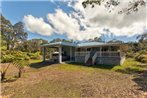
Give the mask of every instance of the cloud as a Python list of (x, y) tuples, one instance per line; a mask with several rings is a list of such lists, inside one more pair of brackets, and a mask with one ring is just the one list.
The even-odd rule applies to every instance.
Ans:
[[(23, 20), (27, 30), (31, 32), (32, 32), (47, 36), (51, 36), (56, 33), (57, 34), (66, 35), (68, 39), (81, 40), (87, 40), (91, 38), (98, 37), (99, 37), (104, 34), (105, 35), (112, 35), (112, 34), (116, 36), (129, 36), (127, 37), (133, 36), (138, 34), (142, 34), (145, 29), (147, 29), (147, 23), (146, 12), (146, 7), (141, 7), (138, 12), (129, 15), (121, 14), (116, 13), (122, 9), (122, 8), (127, 7), (128, 2), (122, 2), (121, 0), (121, 4), (115, 8), (112, 8), (115, 10), (110, 13), (103, 5), (99, 6), (98, 5), (93, 8), (90, 7), (92, 6), (88, 6), (84, 9), (81, 4), (83, 0), (79, 0), (79, 1), (70, 2), (68, 1), (66, 5), (75, 10), (69, 12), (65, 12), (60, 8), (55, 9), (55, 13), (48, 13), (46, 17), (48, 21), (48, 23), (43, 20), (43, 18), (38, 18), (31, 15), (24, 16)], [(112, 32), (108, 32), (102, 31), (105, 29), (103, 28), (111, 30), (110, 31)]]
[(49, 36), (53, 33), (53, 29), (52, 28), (48, 23), (44, 22), (43, 18), (37, 18), (31, 15), (26, 15), (28, 16), (24, 16), (23, 21), (27, 30), (33, 33), (37, 33), (41, 35), (48, 36)]
[(93, 38), (97, 36), (100, 36), (100, 34), (98, 34), (98, 29), (87, 29), (83, 31), (84, 30), (80, 30), (81, 26), (80, 28), (81, 25), (79, 24), (77, 19), (72, 17), (71, 13), (70, 15), (69, 15), (64, 12), (60, 9), (57, 9), (55, 14), (48, 14), (47, 17), (48, 20), (53, 26), (56, 31), (57, 34), (65, 34), (69, 39), (80, 40), (89, 40), (87, 39)]

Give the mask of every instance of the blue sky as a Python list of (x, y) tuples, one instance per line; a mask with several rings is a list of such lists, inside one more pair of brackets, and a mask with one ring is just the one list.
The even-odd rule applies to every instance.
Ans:
[[(68, 2), (63, 2), (55, 1), (57, 2), (43, 1), (2, 1), (1, 9), (2, 7), (2, 13), (5, 17), (5, 18), (9, 20), (14, 24), (20, 21), (22, 21), (24, 20), (24, 16), (26, 16), (25, 20), (26, 26), (27, 24), (29, 28), (31, 26), (33, 28), (30, 28), (26, 29), (29, 35), (28, 34), (28, 39), (37, 38), (41, 38), (49, 41), (55, 38), (75, 39), (76, 40), (85, 40), (88, 35), (93, 37), (94, 34), (100, 35), (98, 33), (94, 33), (95, 29), (96, 28), (93, 27), (89, 28), (86, 18), (82, 18), (79, 16), (85, 15), (81, 12), (83, 11), (79, 9), (73, 13), (72, 12), (75, 7), (73, 4), (74, 8), (71, 7), (72, 3), (71, 2), (70, 6)], [(53, 31), (48, 34), (43, 31), (31, 29), (34, 28), (33, 24), (28, 24), (30, 23), (27, 19), (31, 18), (35, 20), (33, 21), (38, 21), (40, 17), (41, 18), (43, 19), (43, 24), (47, 25), (49, 28), (53, 26), (56, 27), (48, 31)], [(127, 33), (123, 35), (124, 34), (118, 34), (120, 35), (114, 33), (113, 36), (108, 36), (107, 33), (103, 33), (106, 35), (105, 38), (107, 40), (114, 38), (125, 41), (125, 42), (130, 41), (135, 41), (137, 36), (136, 34), (129, 36), (127, 36)], [(61, 19), (58, 19), (65, 14), (65, 19), (63, 20), (63, 24), (61, 22), (61, 26), (68, 23), (70, 27), (69, 26), (69, 30), (66, 31), (64, 28), (58, 29), (59, 27), (58, 27), (56, 23), (60, 23)], [(82, 26), (85, 27), (86, 31), (84, 31), (84, 33), (80, 31), (82, 33), (86, 35), (87, 36), (81, 37), (83, 35), (78, 33), (74, 33), (79, 31), (75, 30), (72, 35), (73, 28), (75, 29), (79, 27), (81, 28)], [(73, 20), (74, 24), (71, 23), (73, 22), (66, 22), (66, 21), (70, 21), (69, 19)], [(53, 32), (61, 32), (59, 33), (51, 33)], [(35, 27), (36, 29), (40, 29), (41, 28)], [(77, 14), (78, 13), (81, 15), (77, 16)], [(31, 15), (30, 17), (26, 15)], [(47, 14), (48, 16), (50, 18), (47, 18)], [(67, 33), (70, 32), (71, 30), (71, 33)], [(67, 28), (68, 28), (68, 26), (67, 24)], [(76, 10), (78, 7), (77, 5), (77, 7)], [(75, 23), (75, 28), (74, 26)], [(63, 32), (68, 32), (66, 33)], [(92, 34), (90, 33), (93, 32)], [(83, 21), (84, 19), (84, 23)], [(55, 20), (55, 24), (54, 22)], [(56, 28), (57, 26), (58, 28)], [(92, 29), (94, 28), (94, 30)], [(117, 29), (116, 31), (118, 31)], [(77, 36), (75, 35), (77, 34)], [(60, 15), (62, 16), (59, 16)], [(66, 19), (67, 17), (67, 20)], [(81, 23), (78, 23), (79, 22)], [(52, 25), (49, 25), (50, 24)], [(66, 28), (66, 25), (65, 26)], [(115, 28), (114, 29), (115, 31)], [(123, 29), (124, 31), (124, 28)], [(91, 29), (93, 30), (90, 30)], [(76, 37), (78, 38), (75, 38)]]
[[(2, 4), (2, 13), (7, 19), (11, 21), (12, 24), (14, 24), (20, 21), (22, 21), (23, 17), (26, 15), (30, 14), (37, 17), (45, 17), (47, 13), (54, 13), (54, 9), (57, 8), (57, 5), (54, 4), (50, 2), (46, 1), (40, 2), (42, 1), (35, 2), (37, 1), (3, 1)], [(39, 38), (41, 38), (49, 41), (55, 38), (59, 38), (57, 37), (63, 38), (67, 38), (63, 35), (59, 35), (61, 36), (56, 35), (50, 36), (42, 36), (42, 35), (30, 32), (28, 34), (28, 39)]]

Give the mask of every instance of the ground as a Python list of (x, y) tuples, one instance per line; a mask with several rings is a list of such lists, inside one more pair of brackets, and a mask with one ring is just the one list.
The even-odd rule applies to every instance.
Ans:
[[(143, 86), (147, 84), (144, 80), (145, 78), (147, 81), (147, 76), (146, 72), (140, 74), (134, 75), (130, 74), (126, 74), (118, 72), (115, 72), (109, 68), (106, 69), (102, 68), (88, 67), (75, 64), (55, 64), (39, 63), (37, 62), (28, 67), (25, 68), (25, 72), (22, 77), (23, 78), (16, 79), (18, 78), (10, 78), (5, 82), (2, 83), (2, 92), (3, 98), (147, 98), (146, 94), (147, 90), (147, 87)], [(18, 74), (16, 73), (17, 69), (15, 69), (12, 65), (7, 75), (7, 77)]]

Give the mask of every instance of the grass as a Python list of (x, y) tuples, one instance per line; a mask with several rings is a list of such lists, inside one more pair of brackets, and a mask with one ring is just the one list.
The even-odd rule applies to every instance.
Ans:
[[(3, 97), (9, 96), (9, 98), (102, 98), (100, 97), (109, 98), (114, 98), (118, 97), (119, 98), (128, 98), (136, 96), (136, 97), (141, 98), (142, 97), (141, 92), (135, 89), (139, 87), (134, 87), (134, 81), (132, 81), (133, 77), (132, 75), (115, 72), (117, 70), (124, 70), (124, 68), (129, 68), (126, 66), (130, 66), (133, 70), (139, 70), (137, 69), (133, 69), (134, 64), (136, 67), (137, 61), (135, 64), (132, 59), (128, 59), (122, 66), (114, 66), (108, 67), (108, 64), (106, 67), (106, 65), (102, 67), (102, 65), (96, 66), (91, 67), (83, 66), (83, 64), (57, 64), (42, 66), (40, 62), (40, 60), (31, 60), (30, 62), (34, 64), (33, 67), (31, 67), (27, 68), (22, 78), (20, 78), (14, 81), (9, 81), (5, 83), (2, 83), (2, 89), (3, 89), (2, 93)], [(9, 75), (12, 75), (15, 70), (14, 71), (12, 66), (11, 69), (11, 74)], [(40, 67), (35, 67), (35, 66), (39, 66)]]
[(141, 63), (134, 60), (135, 59), (130, 58), (128, 60), (127, 58), (123, 65), (119, 66), (121, 65), (118, 65), (112, 68), (112, 70), (119, 72), (128, 73), (130, 73), (141, 72), (145, 69), (138, 65), (141, 65)]

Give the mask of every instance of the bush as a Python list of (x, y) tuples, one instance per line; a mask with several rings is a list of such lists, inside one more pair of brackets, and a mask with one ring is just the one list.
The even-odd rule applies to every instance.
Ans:
[(29, 60), (30, 59), (26, 52), (16, 51), (14, 51), (10, 54), (14, 55), (16, 60)]
[(118, 65), (118, 66), (113, 67), (112, 71), (113, 70), (117, 72), (124, 72), (124, 68), (123, 67)]
[(28, 53), (28, 54), (30, 58), (31, 59), (40, 59), (41, 57), (39, 52), (35, 52), (37, 53)]
[(127, 58), (134, 58), (134, 53), (132, 52), (127, 52), (126, 55)]
[(30, 58), (27, 54), (26, 52), (16, 51), (11, 51), (5, 50), (7, 51), (2, 51), (1, 54), (2, 55), (1, 58), (1, 62), (4, 63), (13, 62), (15, 59), (15, 61), (18, 60), (29, 60)]
[(9, 54), (7, 55), (2, 55), (1, 58), (1, 62), (4, 63), (9, 63), (14, 61), (15, 59), (15, 57), (13, 55)]
[(40, 52), (33, 53), (29, 53), (20, 51), (14, 51), (4, 50), (6, 51), (1, 51), (1, 62), (4, 63), (13, 62), (15, 59), (15, 61), (20, 60), (27, 60), (32, 59), (37, 60), (41, 58), (40, 53)]
[(140, 51), (140, 52), (136, 54), (135, 59), (136, 60), (143, 63), (147, 63), (147, 51), (144, 50)]

